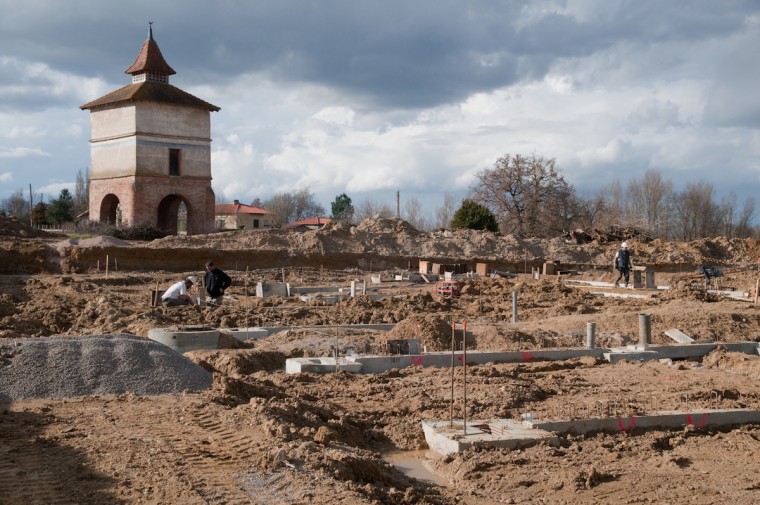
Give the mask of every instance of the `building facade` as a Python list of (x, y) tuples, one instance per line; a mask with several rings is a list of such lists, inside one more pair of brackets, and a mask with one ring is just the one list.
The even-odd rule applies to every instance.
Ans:
[(117, 223), (117, 215), (124, 225), (149, 225), (171, 233), (177, 233), (177, 222), (181, 207), (185, 207), (188, 235), (214, 231), (215, 196), (211, 186), (210, 113), (221, 109), (169, 84), (169, 76), (176, 73), (165, 60), (153, 37), (152, 26), (137, 58), (125, 73), (132, 75), (132, 83), (80, 107), (91, 112), (91, 147), (89, 203), (89, 217), (91, 221)]

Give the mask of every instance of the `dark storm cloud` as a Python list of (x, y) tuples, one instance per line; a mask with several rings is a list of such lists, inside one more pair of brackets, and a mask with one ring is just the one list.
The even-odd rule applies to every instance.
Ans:
[(4, 15), (0, 25), (5, 33), (5, 51), (23, 55), (33, 61), (46, 61), (58, 69), (102, 77), (110, 82), (125, 82), (124, 70), (131, 64), (147, 34), (147, 20), (155, 21), (154, 34), (167, 60), (185, 83), (201, 77), (205, 82), (223, 81), (241, 73), (264, 72), (278, 79), (324, 85), (379, 105), (416, 108), (457, 101), (477, 91), (488, 91), (525, 79), (540, 79), (557, 58), (586, 55), (627, 39), (657, 41), (708, 37), (735, 29), (751, 5), (745, 2), (668, 2), (652, 1), (614, 2), (582, 19), (556, 12), (532, 16), (524, 14), (532, 2), (393, 1), (367, 2), (340, 0), (310, 2), (293, 0), (238, 2), (225, 1), (191, 2), (107, 2), (81, 0), (64, 2), (26, 2)]

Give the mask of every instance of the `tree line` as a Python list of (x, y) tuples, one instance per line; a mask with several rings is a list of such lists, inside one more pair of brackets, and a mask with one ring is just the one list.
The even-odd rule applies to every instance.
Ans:
[[(337, 196), (331, 204), (329, 217), (338, 221), (359, 222), (365, 219), (400, 217), (416, 228), (425, 231), (442, 228), (467, 228), (491, 230), (520, 237), (550, 238), (575, 230), (602, 230), (612, 228), (632, 228), (653, 238), (682, 241), (719, 236), (730, 238), (760, 238), (760, 229), (753, 224), (756, 202), (751, 196), (740, 203), (734, 193), (718, 197), (712, 185), (704, 181), (688, 182), (680, 192), (657, 171), (651, 170), (625, 181), (616, 180), (591, 195), (581, 195), (568, 183), (554, 159), (535, 155), (505, 154), (490, 167), (478, 171), (466, 198), (459, 202), (449, 193), (444, 193), (442, 204), (431, 213), (425, 211), (417, 197), (406, 198), (402, 206), (397, 194), (395, 209), (388, 203), (368, 198), (356, 204), (345, 192)], [(89, 185), (79, 170), (77, 174), (74, 195), (64, 188), (57, 198), (45, 203), (41, 195), (32, 195), (33, 206), (20, 189), (0, 202), (0, 211), (35, 225), (68, 222), (87, 210)], [(250, 204), (270, 211), (276, 226), (312, 217), (325, 217), (328, 213), (307, 188), (291, 192), (278, 193), (265, 200), (255, 199)]]

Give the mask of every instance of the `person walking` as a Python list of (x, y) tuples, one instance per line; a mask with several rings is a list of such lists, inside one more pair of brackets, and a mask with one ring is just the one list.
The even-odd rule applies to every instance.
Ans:
[(175, 283), (162, 294), (162, 305), (165, 307), (171, 307), (183, 305), (193, 305), (193, 301), (188, 292), (188, 291), (197, 281), (195, 276), (191, 275), (185, 279)]
[(222, 305), (224, 292), (231, 284), (231, 278), (223, 271), (215, 266), (213, 262), (209, 260), (206, 263), (206, 273), (204, 279), (205, 288), (207, 293), (206, 302), (217, 306)]
[(618, 270), (618, 275), (614, 282), (614, 287), (619, 287), (620, 280), (624, 278), (625, 282), (625, 287), (628, 288), (629, 282), (629, 277), (632, 266), (630, 257), (629, 244), (624, 241), (621, 245), (621, 249), (618, 250), (615, 255), (613, 264), (613, 268)]

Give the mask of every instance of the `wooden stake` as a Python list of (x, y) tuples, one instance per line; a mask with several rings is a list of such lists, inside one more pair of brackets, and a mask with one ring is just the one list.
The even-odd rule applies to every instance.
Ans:
[(754, 304), (757, 304), (758, 302), (758, 290), (760, 290), (760, 280), (759, 278), (756, 282), (756, 286), (754, 300)]

